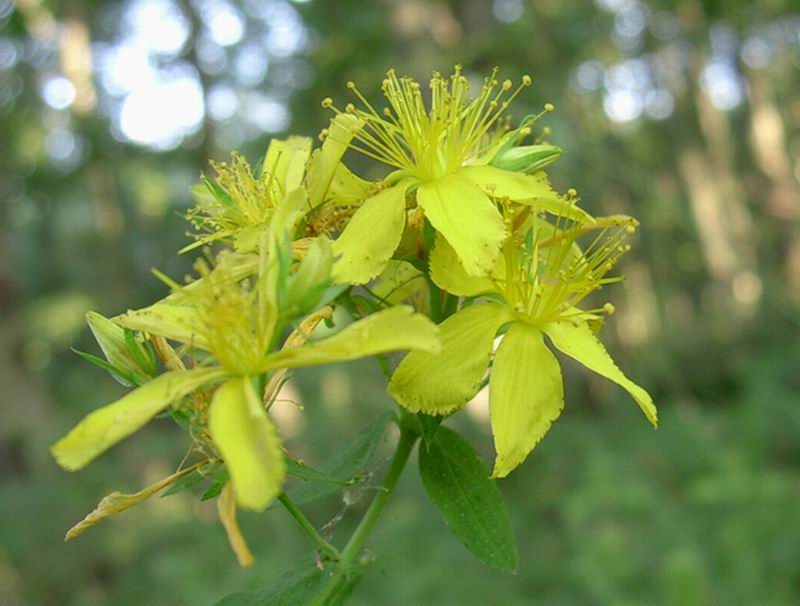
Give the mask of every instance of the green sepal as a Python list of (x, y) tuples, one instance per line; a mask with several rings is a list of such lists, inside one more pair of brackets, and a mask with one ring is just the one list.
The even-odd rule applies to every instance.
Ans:
[(73, 347), (72, 351), (87, 361), (107, 371), (119, 382), (125, 386), (143, 385), (148, 380), (131, 371), (127, 371), (116, 366), (99, 357), (89, 353), (81, 351)]
[(285, 278), (285, 288), (279, 288), (278, 293), (281, 313), (284, 318), (289, 320), (301, 317), (318, 307), (321, 300), (330, 287), (330, 279), (333, 260), (330, 241), (325, 238), (317, 238), (311, 244), (305, 256), (294, 273)]

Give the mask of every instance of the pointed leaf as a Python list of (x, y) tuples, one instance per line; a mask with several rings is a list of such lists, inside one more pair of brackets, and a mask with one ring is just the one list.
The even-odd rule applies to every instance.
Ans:
[(642, 388), (627, 378), (617, 366), (587, 323), (580, 321), (573, 322), (565, 321), (548, 324), (543, 330), (550, 338), (554, 346), (565, 354), (575, 359), (589, 369), (607, 378), (627, 390), (636, 401), (647, 418), (653, 426), (657, 428), (657, 410), (650, 395)]
[(491, 373), (489, 394), (491, 422), (497, 456), (492, 477), (504, 477), (521, 463), (549, 429), (552, 423), (560, 414), (563, 407), (563, 381), (558, 361), (546, 346), (541, 331), (519, 321), (510, 327), (496, 353)]
[(71, 431), (51, 447), (51, 452), (61, 466), (71, 471), (81, 468), (107, 449), (142, 427), (166, 407), (201, 387), (224, 377), (224, 371), (218, 368), (168, 372), (139, 387), (117, 401), (89, 414)]
[(469, 443), (448, 427), (440, 427), (429, 449), (421, 449), (419, 455), (419, 469), (427, 494), (440, 511), (451, 531), (471, 552), (484, 562), (501, 570), (514, 571), (517, 566), (517, 548), (512, 528), (500, 493), (494, 481), (490, 480), (488, 469)]
[(214, 443), (220, 452), (233, 482), (237, 501), (244, 508), (262, 511), (279, 494), (286, 475), (286, 469), (279, 438), (248, 377), (230, 379), (218, 389), (214, 395), (209, 410), (208, 428)]
[(444, 236), (456, 252), (467, 274), (474, 276), (485, 276), (493, 269), (502, 242), (506, 235), (502, 216), (484, 191), (470, 180), (457, 173), (420, 185), (417, 191), (417, 199), (427, 218), (436, 230)]
[(345, 229), (333, 245), (333, 253), (339, 257), (334, 266), (334, 281), (356, 284), (366, 283), (381, 272), (399, 244), (405, 223), (405, 192), (407, 185), (401, 184), (384, 189), (365, 201), (353, 216)]
[(402, 360), (391, 379), (388, 392), (411, 412), (422, 412), (439, 415), (448, 413), (463, 405), (477, 392), (488, 367), (493, 341), (497, 332), (503, 324), (515, 320), (508, 306), (491, 303), (473, 305), (463, 309), (447, 319), (441, 325), (442, 353), (412, 352)]

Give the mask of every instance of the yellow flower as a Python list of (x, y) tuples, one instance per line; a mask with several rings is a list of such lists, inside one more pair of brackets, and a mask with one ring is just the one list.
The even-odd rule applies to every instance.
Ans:
[[(295, 136), (271, 141), (260, 170), (253, 170), (244, 157), (234, 152), (230, 163), (211, 163), (217, 174), (214, 180), (206, 178), (192, 189), (196, 203), (187, 216), (198, 231), (194, 242), (180, 251), (185, 252), (213, 242), (223, 242), (232, 246), (239, 252), (245, 253), (257, 250), (262, 233), (270, 227), (276, 209), (290, 196), (295, 198), (293, 206), (308, 211), (318, 206), (343, 177), (341, 158), (353, 134), (361, 125), (352, 115), (331, 124), (331, 135), (319, 149), (311, 154), (311, 138)], [(339, 180), (334, 179), (335, 174), (340, 176)]]
[[(322, 104), (335, 110), (339, 116), (355, 118), (364, 125), (353, 136), (349, 147), (396, 169), (385, 180), (385, 187), (364, 201), (334, 244), (334, 251), (340, 258), (334, 268), (334, 278), (339, 282), (365, 283), (381, 272), (399, 244), (406, 222), (406, 197), (411, 193), (433, 227), (450, 243), (468, 276), (486, 275), (493, 267), (507, 231), (495, 200), (506, 199), (529, 205), (535, 204), (541, 210), (566, 212), (575, 218), (583, 217), (582, 212), (565, 205), (551, 188), (543, 172), (530, 175), (489, 165), (495, 153), (506, 147), (508, 142), (531, 132), (529, 127), (508, 133), (499, 120), (512, 99), (532, 81), (527, 75), (515, 89), (510, 80), (496, 81), (497, 68), (487, 77), (478, 96), (470, 100), (468, 81), (458, 65), (450, 79), (435, 73), (430, 82), (431, 100), (429, 109), (424, 103), (420, 85), (409, 77), (398, 78), (394, 71), (389, 71), (381, 87), (391, 106), (379, 114), (352, 83), (347, 83), (364, 107), (348, 104), (343, 113), (335, 108), (329, 98)], [(544, 154), (551, 157), (552, 149)]]
[[(490, 369), (490, 413), (496, 453), (493, 477), (503, 477), (520, 464), (548, 430), (563, 408), (563, 383), (558, 362), (545, 344), (545, 334), (555, 348), (629, 391), (653, 426), (657, 423), (656, 408), (646, 391), (628, 379), (612, 360), (592, 328), (601, 323), (604, 315), (614, 312), (610, 303), (596, 309), (582, 310), (577, 307), (588, 294), (617, 279), (605, 276), (629, 247), (622, 242), (638, 223), (626, 216), (598, 218), (592, 225), (560, 221), (555, 226), (536, 217), (528, 219), (528, 225), (519, 241), (508, 240), (492, 277), (473, 279), (458, 264), (455, 253), (445, 241), (438, 239), (431, 261), (433, 279), (454, 294), (471, 297), (485, 294), (487, 301), (466, 306), (441, 324), (442, 350), (439, 354), (412, 352), (399, 365), (390, 382), (389, 391), (409, 411), (440, 415), (449, 413), (466, 403), (478, 391), (490, 362), (494, 339), (502, 327), (507, 327)], [(584, 233), (594, 237), (586, 250), (581, 250), (576, 241)]]
[[(280, 238), (274, 238), (262, 251), (258, 273), (252, 280), (239, 278), (239, 265), (228, 266), (225, 255), (214, 270), (203, 269), (201, 279), (148, 308), (128, 313), (114, 320), (120, 326), (176, 341), (196, 360), (202, 360), (201, 367), (189, 369), (179, 368), (156, 377), (112, 404), (91, 413), (50, 449), (60, 465), (70, 470), (80, 469), (101, 453), (145, 425), (156, 415), (200, 390), (215, 389), (209, 403), (204, 395), (191, 402), (202, 426), (200, 432), (219, 453), (229, 471), (239, 506), (262, 511), (279, 493), (286, 474), (279, 438), (255, 387), (271, 372), (349, 360), (402, 349), (438, 351), (438, 327), (406, 305), (388, 308), (352, 324), (330, 337), (298, 346), (295, 338), (283, 349), (275, 347), (286, 323), (296, 318), (283, 315), (282, 292), (293, 293), (293, 279), (298, 279), (302, 288), (319, 281), (312, 270), (330, 265), (320, 259), (331, 251), (314, 253), (312, 260), (315, 267), (305, 272), (302, 265), (287, 277), (277, 249)], [(285, 224), (280, 209), (273, 219), (280, 227)]]

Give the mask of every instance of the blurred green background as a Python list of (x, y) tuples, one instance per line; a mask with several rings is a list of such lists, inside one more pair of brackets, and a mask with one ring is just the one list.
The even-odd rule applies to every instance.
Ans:
[[(520, 542), (520, 570), (511, 577), (482, 566), (451, 536), (425, 496), (412, 466), (369, 544), (379, 560), (353, 596), (353, 604), (800, 604), (800, 111), (800, 7), (791, 0), (395, 0), (342, 2), (265, 0), (0, 0), (0, 605), (207, 604), (231, 591), (260, 586), (310, 552), (304, 538), (281, 509), (239, 516), (259, 561), (251, 571), (238, 570), (212, 506), (185, 493), (145, 504), (65, 545), (62, 533), (113, 489), (132, 492), (174, 470), (189, 443), (169, 421), (158, 421), (76, 475), (58, 470), (46, 448), (86, 413), (124, 392), (110, 377), (71, 354), (69, 346), (96, 352), (82, 317), (89, 308), (110, 315), (151, 302), (166, 290), (149, 272), (155, 266), (180, 280), (191, 261), (174, 253), (185, 241), (189, 189), (211, 158), (223, 160), (234, 147), (256, 162), (272, 136), (315, 135), (330, 119), (319, 99), (348, 100), (344, 82), (353, 78), (368, 98), (377, 99), (382, 73), (390, 67), (423, 79), (458, 62), (476, 80), (497, 64), (503, 77), (535, 77), (512, 110), (517, 118), (554, 102), (550, 140), (569, 151), (551, 170), (556, 186), (577, 188), (590, 212), (635, 214), (643, 225), (621, 269), (628, 280), (607, 293), (618, 309), (603, 334), (621, 367), (656, 396), (662, 427), (653, 433), (624, 392), (566, 363), (566, 412), (525, 465), (501, 483)], [(277, 420), (292, 450), (314, 465), (389, 403), (377, 363), (364, 362), (296, 373), (289, 396), (305, 407), (281, 406)], [(333, 532), (340, 542), (368, 501), (334, 497), (309, 509), (319, 526), (343, 513)], [(481, 397), (452, 422), (470, 436), (489, 462), (493, 452)]]

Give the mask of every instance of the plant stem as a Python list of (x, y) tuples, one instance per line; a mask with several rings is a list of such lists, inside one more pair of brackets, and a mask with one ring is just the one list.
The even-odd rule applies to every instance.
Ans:
[(305, 515), (293, 501), (284, 493), (277, 498), (289, 513), (297, 522), (301, 528), (317, 546), (319, 550), (335, 561), (340, 560), (341, 556), (338, 550), (321, 536)]
[(400, 422), (400, 436), (388, 471), (381, 486), (378, 490), (366, 512), (342, 552), (337, 565), (337, 569), (328, 583), (312, 602), (312, 606), (322, 606), (330, 599), (346, 578), (349, 569), (361, 552), (368, 536), (378, 519), (394, 489), (419, 436), (416, 430), (405, 421)]

